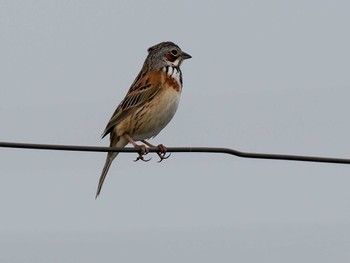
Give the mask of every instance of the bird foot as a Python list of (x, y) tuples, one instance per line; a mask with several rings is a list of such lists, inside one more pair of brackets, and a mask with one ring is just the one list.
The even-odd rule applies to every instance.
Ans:
[(172, 155), (170, 154), (166, 156), (167, 150), (167, 149), (163, 144), (159, 144), (158, 147), (159, 151), (157, 153), (158, 157), (159, 155), (160, 160), (157, 162), (159, 163), (163, 161), (165, 159), (167, 159)]
[(147, 155), (149, 153), (149, 149), (144, 145), (138, 145), (139, 149), (139, 156), (133, 161), (135, 162), (141, 160), (145, 162), (147, 162), (151, 160), (153, 158), (145, 159), (144, 160), (144, 155)]

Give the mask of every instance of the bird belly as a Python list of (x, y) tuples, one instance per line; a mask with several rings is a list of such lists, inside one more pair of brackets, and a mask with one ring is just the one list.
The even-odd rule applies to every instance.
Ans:
[(132, 127), (131, 136), (135, 141), (138, 141), (154, 137), (170, 122), (174, 115), (178, 107), (179, 102), (180, 98), (180, 92), (170, 88), (163, 91), (154, 98), (150, 102), (146, 104), (139, 110), (130, 117), (134, 119), (130, 121), (135, 123), (134, 127)]

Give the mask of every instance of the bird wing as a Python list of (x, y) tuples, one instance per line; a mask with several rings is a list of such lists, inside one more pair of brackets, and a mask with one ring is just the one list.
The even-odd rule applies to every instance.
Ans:
[(126, 95), (113, 114), (104, 131), (101, 138), (103, 138), (112, 131), (114, 127), (131, 114), (136, 110), (141, 107), (146, 103), (153, 99), (160, 90), (162, 85), (161, 84), (161, 78), (162, 71), (150, 71), (143, 75), (139, 74)]

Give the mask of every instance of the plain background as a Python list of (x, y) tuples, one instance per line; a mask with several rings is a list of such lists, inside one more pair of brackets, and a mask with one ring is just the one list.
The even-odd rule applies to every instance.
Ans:
[[(0, 0), (0, 141), (107, 146), (108, 139), (100, 140), (100, 136), (117, 105), (124, 96), (141, 67), (149, 47), (162, 41), (173, 41), (194, 58), (183, 63), (184, 87), (180, 106), (172, 122), (151, 142), (174, 146), (219, 146), (254, 152), (296, 154), (350, 158), (349, 121), (350, 73), (350, 1), (301, 1), (163, 1), (159, 0), (145, 1), (65, 1), (59, 0), (25, 1)], [(0, 152), (0, 262), (341, 262), (350, 262), (350, 166), (344, 165), (243, 159), (219, 154), (172, 154), (171, 158), (159, 164), (156, 155), (149, 163), (133, 162), (136, 154), (121, 154), (113, 163), (100, 198), (93, 199), (106, 154), (25, 150), (2, 148)]]

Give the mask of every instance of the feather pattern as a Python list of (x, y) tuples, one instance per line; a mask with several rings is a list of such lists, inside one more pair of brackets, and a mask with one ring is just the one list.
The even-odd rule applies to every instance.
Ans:
[[(120, 103), (110, 119), (102, 135), (102, 138), (110, 133), (110, 147), (124, 147), (129, 143), (141, 149), (137, 160), (144, 160), (143, 155), (147, 152), (146, 146), (153, 146), (145, 140), (156, 136), (170, 121), (173, 117), (177, 109), (179, 102), (182, 89), (182, 74), (180, 68), (182, 61), (192, 57), (183, 51), (175, 44), (171, 42), (162, 42), (148, 49), (148, 55), (141, 70), (132, 84), (125, 97)], [(114, 152), (108, 152), (105, 164), (101, 174), (97, 189), (96, 198), (100, 193), (105, 179), (112, 162), (118, 154)], [(162, 160), (167, 158), (165, 156), (166, 149), (163, 145), (158, 155)], [(142, 141), (146, 145), (139, 145), (134, 141)]]
[(112, 131), (112, 129), (128, 116), (134, 113), (134, 111), (138, 109), (151, 100), (157, 95), (161, 88), (161, 82), (159, 82), (161, 73), (158, 70), (149, 72), (142, 78), (131, 87), (128, 92), (126, 96), (123, 100), (118, 106), (107, 125), (102, 135), (102, 138)]

